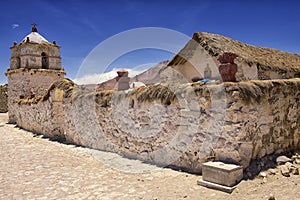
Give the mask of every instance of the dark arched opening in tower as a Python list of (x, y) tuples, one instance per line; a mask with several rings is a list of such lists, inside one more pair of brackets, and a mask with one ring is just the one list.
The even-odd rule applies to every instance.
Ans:
[(42, 69), (48, 69), (49, 67), (48, 59), (46, 53), (43, 52), (41, 55), (42, 57)]

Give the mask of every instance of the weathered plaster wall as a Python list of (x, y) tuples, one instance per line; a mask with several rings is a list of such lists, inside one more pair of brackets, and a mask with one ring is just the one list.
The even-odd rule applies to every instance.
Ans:
[(66, 81), (58, 81), (51, 85), (45, 95), (32, 98), (17, 99), (14, 104), (9, 111), (14, 117), (16, 124), (25, 129), (46, 135), (46, 136), (57, 139), (64, 139), (64, 118), (65, 112), (63, 109), (63, 97), (67, 98), (69, 94), (69, 90), (72, 90), (73, 82), (63, 79)]
[(153, 86), (141, 91), (132, 93), (106, 91), (85, 94), (77, 89), (72, 90), (60, 89), (60, 96), (65, 98), (58, 98), (57, 105), (59, 109), (55, 109), (52, 98), (57, 99), (55, 89), (50, 93), (50, 97), (47, 101), (39, 102), (35, 105), (21, 104), (14, 112), (18, 118), (17, 123), (22, 127), (52, 136), (54, 132), (71, 142), (88, 147), (114, 152), (158, 164), (175, 166), (195, 172), (201, 172), (201, 163), (210, 160), (219, 160), (241, 164), (244, 168), (248, 167), (251, 160), (275, 153), (296, 149), (300, 147), (300, 113), (300, 79), (290, 79), (288, 80), (256, 81), (223, 84), (217, 85), (203, 85), (199, 83), (192, 86), (187, 84), (174, 87)]
[(15, 122), (13, 112), (9, 111), (14, 110), (15, 100), (22, 96), (25, 98), (29, 97), (33, 94), (36, 96), (40, 96), (44, 95), (47, 90), (54, 81), (63, 79), (65, 74), (65, 70), (58, 70), (36, 69), (18, 69), (14, 70), (10, 70), (6, 72), (8, 79), (8, 101), (9, 117), (11, 122)]
[(196, 77), (203, 78), (204, 78), (205, 70), (206, 68), (210, 69), (211, 73), (211, 78), (216, 79), (220, 79), (220, 77), (218, 69), (218, 63), (219, 63), (216, 58), (210, 55), (209, 54), (202, 46), (198, 45), (194, 48), (196, 49), (190, 50), (193, 52), (189, 54), (191, 55), (180, 55), (188, 62), (184, 62), (178, 61), (180, 62), (172, 66), (172, 68), (178, 71), (187, 81), (187, 82), (191, 82), (192, 78)]
[(54, 101), (50, 97), (50, 99), (46, 101), (42, 101), (37, 104), (28, 102), (29, 103), (23, 103), (15, 106), (9, 111), (15, 113), (14, 118), (17, 125), (23, 128), (37, 133), (41, 133), (47, 136), (54, 138), (63, 138), (63, 132), (61, 128), (63, 127), (59, 120), (64, 113), (61, 109), (59, 109), (58, 103)]
[(7, 103), (8, 99), (7, 89), (7, 85), (0, 85), (0, 113), (4, 113), (8, 111)]
[(256, 63), (251, 64), (251, 65), (249, 64), (245, 61), (242, 59), (238, 58), (234, 60), (238, 67), (238, 70), (236, 74), (236, 80), (239, 81), (257, 80), (258, 80), (258, 71)]

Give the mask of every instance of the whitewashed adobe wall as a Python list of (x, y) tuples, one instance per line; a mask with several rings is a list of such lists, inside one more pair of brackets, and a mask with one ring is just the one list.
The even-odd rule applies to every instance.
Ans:
[(197, 77), (204, 79), (204, 72), (207, 67), (211, 70), (211, 79), (220, 79), (220, 77), (218, 69), (218, 65), (219, 63), (216, 58), (212, 57), (202, 46), (198, 45), (197, 45), (192, 54), (190, 58), (184, 57), (184, 58), (189, 61), (182, 63), (180, 63), (171, 67), (174, 67), (172, 68), (178, 71), (181, 75), (182, 76), (186, 78), (187, 82), (191, 82), (192, 78)]

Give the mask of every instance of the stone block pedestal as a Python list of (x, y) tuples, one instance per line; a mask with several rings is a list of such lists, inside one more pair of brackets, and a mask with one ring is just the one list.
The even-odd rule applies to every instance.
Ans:
[(243, 168), (240, 166), (232, 164), (226, 164), (222, 162), (207, 162), (202, 165), (202, 174), (203, 180), (198, 181), (198, 184), (204, 186), (212, 188), (221, 190), (226, 192), (230, 192), (234, 189), (233, 185), (234, 186), (240, 182), (243, 177)]

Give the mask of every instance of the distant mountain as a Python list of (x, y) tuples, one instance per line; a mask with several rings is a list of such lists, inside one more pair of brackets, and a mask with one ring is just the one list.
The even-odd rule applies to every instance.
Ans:
[[(163, 67), (167, 65), (168, 61), (163, 61), (158, 64), (139, 74), (135, 76), (130, 79), (130, 83), (137, 82), (141, 82), (147, 85), (152, 84), (154, 84), (161, 81), (160, 79), (159, 72), (162, 68)], [(96, 90), (108, 90), (115, 89), (117, 82), (116, 75), (116, 77), (101, 83), (96, 86)], [(129, 72), (129, 78), (131, 75), (129, 70)]]
[[(78, 85), (83, 89), (92, 90), (109, 90), (114, 89), (117, 85), (117, 81), (116, 79), (117, 75), (117, 71), (121, 69), (114, 69), (111, 71), (106, 73), (100, 74), (94, 74), (79, 78), (73, 80)], [(163, 61), (146, 70), (141, 68), (139, 69), (124, 69), (129, 72), (128, 76), (130, 77), (130, 83), (137, 82), (142, 82), (147, 85), (152, 84), (154, 84), (158, 82), (161, 82), (159, 72), (163, 67), (167, 65), (169, 61)]]
[(163, 61), (158, 64), (154, 66), (142, 73), (137, 75), (132, 78), (131, 79), (131, 83), (134, 82), (142, 82), (147, 85), (148, 84), (154, 84), (161, 81), (160, 77), (159, 72), (163, 67), (167, 65), (169, 61)]
[[(113, 70), (108, 72), (96, 74), (92, 74), (78, 78), (77, 78), (73, 80), (76, 84), (80, 85), (84, 85), (97, 84), (105, 82), (114, 78), (117, 76), (117, 71), (121, 69), (113, 69)], [(140, 74), (146, 70), (148, 70), (143, 68), (139, 68), (137, 69), (124, 69), (127, 70), (129, 73), (129, 77), (133, 77), (139, 74)]]

